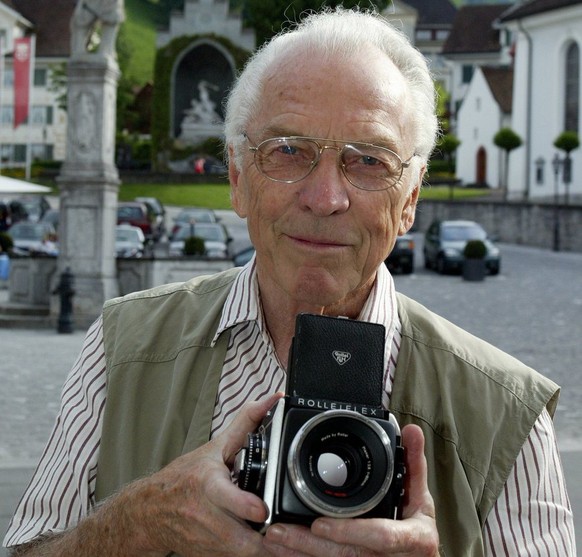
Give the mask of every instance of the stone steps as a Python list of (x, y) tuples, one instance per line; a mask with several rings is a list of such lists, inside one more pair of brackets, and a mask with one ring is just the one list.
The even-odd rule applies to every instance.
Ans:
[(4, 303), (0, 305), (0, 328), (26, 328), (30, 329), (39, 328), (50, 328), (55, 327), (54, 319), (50, 316), (50, 308), (47, 306), (38, 306), (10, 303)]

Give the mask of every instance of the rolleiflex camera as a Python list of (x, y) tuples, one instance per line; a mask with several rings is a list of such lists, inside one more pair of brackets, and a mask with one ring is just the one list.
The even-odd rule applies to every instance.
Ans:
[(404, 450), (401, 444), (400, 429), (393, 415), (381, 408), (383, 385), (385, 328), (381, 325), (345, 319), (300, 313), (297, 319), (288, 368), (286, 395), (269, 412), (258, 429), (248, 436), (247, 443), (237, 456), (234, 471), (239, 487), (262, 497), (270, 512), (264, 524), (252, 524), (257, 529), (263, 531), (273, 522), (309, 524), (318, 516), (341, 517), (376, 517), (399, 518), (404, 482)]

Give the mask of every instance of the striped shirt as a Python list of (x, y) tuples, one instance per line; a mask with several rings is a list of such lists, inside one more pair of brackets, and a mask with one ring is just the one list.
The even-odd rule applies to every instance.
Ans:
[[(61, 531), (71, 527), (88, 514), (95, 505), (95, 485), (103, 412), (106, 399), (106, 372), (102, 321), (100, 317), (88, 331), (83, 347), (64, 385), (59, 413), (53, 430), (30, 484), (20, 502), (4, 539), (4, 545), (11, 546), (28, 542), (43, 533)], [(552, 420), (545, 410), (538, 419), (520, 453), (504, 490), (485, 523), (484, 538), (487, 556), (537, 556), (576, 555), (573, 520), (558, 452)], [(211, 430), (213, 436), (223, 430), (246, 401), (257, 400), (284, 387), (285, 372), (278, 359), (261, 310), (255, 264), (253, 259), (239, 274), (226, 301), (217, 334), (229, 329), (231, 334), (220, 381)], [(386, 331), (383, 405), (388, 408), (401, 338), (393, 279), (385, 268), (381, 265), (374, 287), (358, 319), (384, 324)]]

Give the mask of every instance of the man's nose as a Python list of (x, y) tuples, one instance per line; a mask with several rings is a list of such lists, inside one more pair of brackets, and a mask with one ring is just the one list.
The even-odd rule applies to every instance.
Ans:
[(348, 182), (342, 171), (340, 157), (341, 150), (335, 146), (323, 146), (316, 166), (307, 178), (303, 180), (299, 198), (300, 204), (320, 216), (326, 216), (336, 213), (344, 212), (349, 207)]

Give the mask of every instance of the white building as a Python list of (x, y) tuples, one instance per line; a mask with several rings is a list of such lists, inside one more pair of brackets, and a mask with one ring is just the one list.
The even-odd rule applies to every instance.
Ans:
[[(68, 60), (70, 49), (69, 41), (70, 37), (69, 23), (75, 2), (64, 0), (1, 0), (0, 5), (0, 45), (2, 57), (0, 84), (0, 142), (1, 164), (5, 166), (24, 166), (26, 159), (27, 148), (31, 148), (31, 159), (55, 160), (63, 160), (65, 156), (66, 142), (66, 112), (59, 107), (59, 93), (51, 91), (51, 71)], [(14, 129), (13, 122), (14, 103), (12, 57), (15, 39), (28, 35), (34, 35), (36, 52), (30, 99), (30, 109), (28, 122)]]
[(482, 66), (507, 65), (511, 63), (510, 51), (511, 39), (509, 32), (500, 29), (494, 24), (500, 15), (510, 7), (511, 3), (487, 5), (470, 5), (462, 6), (458, 11), (454, 20), (451, 32), (443, 47), (442, 54), (446, 59), (452, 75), (449, 88), (450, 120), (451, 131), (460, 137), (457, 128), (457, 116), (466, 94), (476, 69)]
[[(482, 66), (476, 69), (458, 113), (457, 124), (457, 136), (462, 140), (456, 152), (456, 175), (465, 184), (487, 185), (491, 187), (504, 187), (504, 179), (505, 153), (494, 144), (493, 138), (502, 127), (511, 127), (511, 117), (513, 72), (510, 68)], [(509, 156), (514, 156), (515, 150)]]
[[(581, 121), (582, 89), (580, 85), (582, 33), (582, 0), (532, 0), (516, 6), (501, 17), (501, 22), (516, 38), (513, 94), (512, 129), (524, 139), (524, 146), (513, 152), (510, 158), (510, 194), (520, 197), (537, 198), (554, 196), (556, 184), (551, 162), (556, 153), (564, 156), (552, 144), (559, 134), (568, 129), (581, 134)], [(573, 173), (570, 194), (582, 195), (582, 148), (572, 151)], [(558, 183), (559, 194), (563, 195), (565, 190), (560, 172)]]
[(384, 11), (382, 15), (405, 33), (422, 54), (428, 59), (430, 67), (436, 81), (440, 83), (445, 90), (449, 90), (451, 83), (451, 71), (441, 53), (444, 45), (449, 36), (457, 10), (453, 3), (449, 0), (393, 0), (392, 5)]

